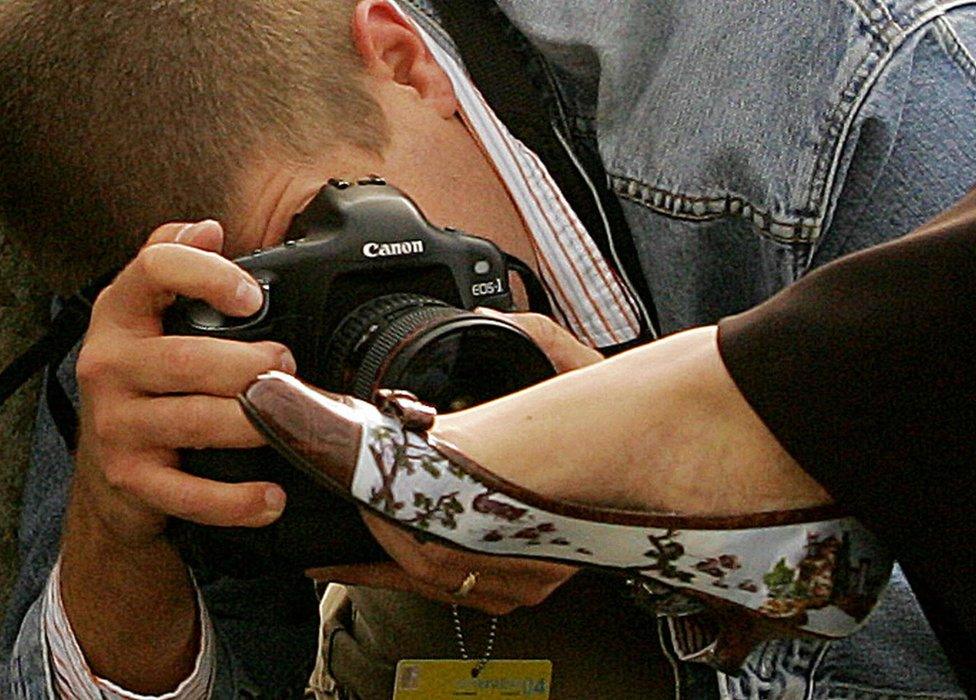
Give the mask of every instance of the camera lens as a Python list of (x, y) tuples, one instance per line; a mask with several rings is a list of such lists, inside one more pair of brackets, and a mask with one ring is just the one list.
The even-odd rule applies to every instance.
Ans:
[(325, 358), (328, 388), (369, 400), (377, 388), (406, 389), (444, 413), (459, 410), (511, 393), (555, 375), (555, 370), (546, 356), (522, 330), (508, 322), (457, 309), (439, 300), (413, 293), (399, 293), (378, 297), (354, 309), (339, 324)]

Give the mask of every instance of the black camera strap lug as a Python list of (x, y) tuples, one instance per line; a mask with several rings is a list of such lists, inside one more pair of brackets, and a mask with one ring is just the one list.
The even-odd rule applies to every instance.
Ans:
[(516, 273), (524, 285), (528, 299), (529, 307), (531, 311), (550, 316), (553, 314), (553, 308), (546, 290), (538, 278), (527, 264), (512, 254), (502, 252), (509, 270)]

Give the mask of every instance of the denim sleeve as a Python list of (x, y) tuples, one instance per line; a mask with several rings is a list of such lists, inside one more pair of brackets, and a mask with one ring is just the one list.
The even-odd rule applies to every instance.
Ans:
[[(850, 252), (906, 234), (962, 197), (976, 181), (976, 6), (962, 6), (937, 17), (906, 39), (874, 84), (858, 114), (842, 154), (838, 182), (832, 194), (832, 218), (812, 257), (811, 267), (821, 265)], [(872, 688), (887, 687), (892, 697), (907, 697), (916, 692), (948, 697), (963, 697), (944, 653), (926, 621), (906, 579), (896, 570), (887, 596), (864, 628), (851, 638), (831, 644), (818, 654), (814, 697), (854, 694)], [(756, 670), (763, 683), (773, 683)]]
[[(313, 664), (317, 642), (318, 620), (312, 583), (300, 576), (267, 578), (244, 581), (207, 577), (205, 572), (197, 576), (216, 632), (216, 677), (212, 695), (216, 698), (300, 696)], [(58, 555), (61, 529), (73, 464), (43, 400), (38, 412), (31, 467), (27, 475), (19, 534), (21, 567), (4, 616), (0, 645), (0, 697), (31, 698), (51, 697), (48, 676), (50, 672), (42, 639), (39, 599)], [(70, 396), (77, 397), (72, 354), (58, 373)], [(13, 647), (20, 635), (19, 654), (13, 658)]]
[[(4, 690), (0, 695), (15, 700), (38, 700), (42, 698), (56, 698), (48, 649), (44, 634), (43, 600), (40, 595), (29, 607), (20, 622), (19, 633), (14, 643), (8, 664), (4, 665), (6, 678), (0, 687)], [(210, 697), (217, 698), (260, 697), (260, 690), (248, 677), (243, 668), (237, 663), (230, 645), (218, 635), (215, 660), (216, 676)]]
[(843, 255), (906, 234), (962, 197), (976, 182), (976, 63), (973, 58), (976, 47), (976, 6), (962, 6), (935, 18), (904, 39), (868, 93), (846, 140), (832, 197), (832, 218), (811, 259), (814, 267)]

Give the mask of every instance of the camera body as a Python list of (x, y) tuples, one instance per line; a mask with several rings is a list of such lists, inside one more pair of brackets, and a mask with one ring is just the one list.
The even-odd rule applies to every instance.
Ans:
[(451, 307), (468, 310), (481, 306), (506, 311), (513, 309), (505, 256), (492, 242), (451, 229), (440, 229), (430, 224), (415, 203), (401, 192), (375, 176), (355, 183), (331, 180), (293, 221), (284, 243), (234, 260), (253, 275), (264, 290), (264, 302), (258, 313), (246, 318), (227, 317), (204, 303), (180, 299), (167, 316), (167, 333), (185, 335), (204, 335), (248, 341), (273, 339), (291, 348), (304, 379), (325, 388), (340, 391), (350, 387), (337, 386), (328, 360), (341, 324), (353, 310), (371, 300), (394, 293), (413, 293), (444, 302)]
[[(407, 389), (442, 412), (470, 407), (556, 375), (550, 360), (521, 329), (508, 321), (471, 312), (479, 305), (505, 311), (513, 309), (506, 257), (491, 241), (431, 225), (411, 199), (376, 177), (355, 184), (331, 180), (293, 221), (285, 243), (235, 260), (259, 281), (265, 293), (261, 310), (247, 318), (227, 317), (204, 303), (181, 298), (169, 310), (164, 326), (169, 334), (204, 335), (244, 341), (275, 340), (291, 348), (301, 378), (315, 386), (369, 400), (377, 388)], [(372, 537), (353, 504), (338, 497), (270, 449), (184, 450), (181, 468), (194, 475), (225, 482), (268, 481), (279, 483), (289, 496), (283, 515), (265, 528), (215, 528), (174, 520), (168, 532), (187, 562), (199, 569), (242, 578), (302, 570), (311, 567), (385, 560), (387, 555)], [(515, 270), (522, 275), (531, 299), (533, 287), (542, 290), (530, 271)]]

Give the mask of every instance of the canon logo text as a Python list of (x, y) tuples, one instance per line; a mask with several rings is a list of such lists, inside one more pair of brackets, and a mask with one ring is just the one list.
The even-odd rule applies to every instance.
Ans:
[(386, 243), (368, 242), (363, 245), (362, 252), (365, 257), (371, 258), (400, 256), (420, 254), (424, 252), (424, 245), (422, 240), (413, 240), (411, 241), (405, 241)]

